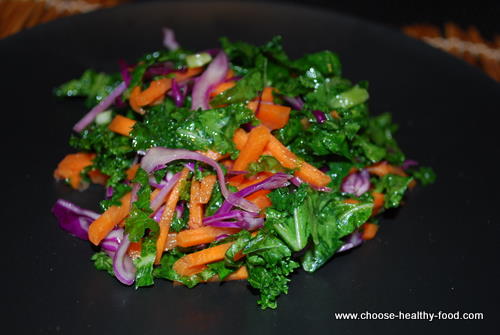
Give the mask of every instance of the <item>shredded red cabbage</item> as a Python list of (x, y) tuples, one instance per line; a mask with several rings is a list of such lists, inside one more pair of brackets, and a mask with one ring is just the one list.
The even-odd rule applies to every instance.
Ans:
[(130, 285), (134, 282), (135, 278), (135, 274), (136, 270), (131, 258), (127, 255), (127, 251), (130, 245), (130, 241), (127, 233), (123, 238), (113, 258), (113, 271), (117, 279), (121, 282), (126, 285)]
[[(258, 191), (263, 189), (270, 190), (282, 187), (289, 185), (289, 180), (293, 176), (280, 172), (268, 178), (258, 183), (249, 186), (239, 191), (234, 194), (235, 196), (243, 198), (248, 196)], [(229, 212), (233, 206), (231, 203), (226, 200), (218, 210), (215, 214), (223, 214)]]
[(160, 191), (155, 198), (151, 201), (150, 206), (153, 211), (155, 211), (158, 209), (165, 198), (175, 185), (180, 178), (181, 176), (181, 172), (177, 173), (162, 187)]
[(364, 193), (369, 190), (371, 184), (370, 183), (369, 172), (365, 169), (361, 170), (361, 171), (351, 174), (345, 178), (341, 186), (342, 192), (353, 194), (357, 196), (361, 196)]
[(220, 227), (231, 228), (238, 228), (245, 229), (251, 231), (256, 229), (262, 227), (264, 222), (264, 218), (259, 217), (257, 213), (252, 213), (246, 212), (242, 210), (232, 210), (225, 213), (219, 214), (215, 214), (202, 220), (204, 225)]
[(290, 97), (284, 96), (283, 99), (290, 104), (291, 107), (296, 110), (302, 110), (304, 105), (304, 101), (299, 97)]
[(125, 82), (127, 86), (130, 84), (131, 79), (131, 75), (129, 70), (129, 66), (125, 60), (119, 58), (118, 63), (120, 69), (120, 73), (124, 82)]
[(418, 166), (420, 164), (417, 161), (409, 159), (406, 159), (401, 166), (404, 170), (406, 170), (414, 166)]
[(52, 212), (57, 218), (60, 227), (72, 235), (84, 240), (88, 240), (88, 227), (93, 221), (99, 217), (99, 214), (89, 210), (83, 209), (68, 201), (62, 199), (58, 199), (52, 208)]
[(127, 86), (125, 82), (121, 82), (108, 96), (99, 102), (99, 104), (92, 108), (79, 122), (74, 125), (73, 130), (77, 132), (81, 132), (91, 123), (92, 123), (96, 116), (110, 107), (114, 103), (115, 99), (119, 96), (126, 90)]
[(346, 237), (345, 242), (337, 252), (338, 253), (344, 252), (360, 245), (364, 242), (359, 231), (356, 231)]
[(220, 51), (203, 73), (195, 82), (192, 93), (192, 110), (196, 110), (200, 108), (203, 110), (209, 109), (209, 94), (211, 89), (220, 83), (224, 81), (226, 75), (229, 68), (229, 62), (226, 54), (222, 51)]
[(227, 188), (223, 171), (217, 162), (199, 153), (183, 149), (170, 149), (162, 147), (155, 147), (147, 150), (146, 154), (141, 161), (141, 166), (146, 172), (150, 173), (163, 168), (169, 163), (176, 160), (194, 160), (202, 162), (214, 168), (216, 171), (222, 195), (231, 204), (251, 212), (259, 212), (259, 208), (254, 204), (244, 198), (230, 192)]
[(123, 238), (124, 230), (121, 228), (115, 228), (104, 238), (100, 244), (101, 248), (106, 251), (116, 252), (118, 249), (121, 242)]
[(312, 111), (312, 112), (318, 123), (322, 123), (326, 121), (327, 120), (326, 116), (324, 112), (317, 110)]
[(180, 47), (177, 41), (176, 40), (174, 31), (170, 28), (164, 27), (163, 30), (163, 45), (168, 49), (171, 51), (175, 51), (176, 50)]

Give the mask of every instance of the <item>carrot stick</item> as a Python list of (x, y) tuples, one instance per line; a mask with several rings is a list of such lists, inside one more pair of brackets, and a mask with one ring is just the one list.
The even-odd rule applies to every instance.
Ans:
[(371, 165), (366, 168), (367, 169), (369, 173), (382, 177), (388, 174), (393, 174), (405, 177), (408, 176), (404, 171), (402, 168), (394, 166), (385, 161), (383, 161)]
[(291, 108), (286, 106), (277, 105), (271, 104), (261, 103), (256, 116), (265, 126), (272, 130), (283, 128), (288, 122), (290, 114)]
[(202, 206), (200, 202), (200, 182), (193, 179), (191, 183), (190, 195), (189, 210), (189, 220), (188, 224), (190, 229), (198, 228), (202, 226)]
[(357, 204), (361, 202), (355, 199), (345, 199), (343, 202), (347, 204)]
[(130, 136), (130, 132), (132, 131), (134, 124), (135, 126), (136, 121), (126, 117), (120, 115), (116, 115), (108, 126), (108, 128), (112, 131), (125, 136)]
[(200, 191), (199, 200), (201, 204), (207, 204), (209, 201), (211, 197), (212, 192), (216, 182), (217, 182), (217, 178), (216, 175), (206, 175), (202, 180), (200, 186)]
[(121, 198), (121, 206), (113, 206), (109, 207), (106, 211), (90, 224), (88, 232), (89, 239), (94, 245), (98, 245), (111, 231), (118, 224), (129, 214), (130, 210), (131, 196), (130, 192)]
[(210, 98), (212, 98), (221, 93), (235, 86), (236, 85), (234, 81), (230, 81), (226, 82), (223, 82), (217, 85), (209, 94)]
[(206, 150), (208, 151), (196, 151), (199, 153), (205, 156), (214, 160), (218, 161), (222, 159), (226, 158), (230, 155), (227, 155), (229, 154), (223, 155), (217, 152), (210, 150)]
[(149, 87), (140, 93), (136, 100), (137, 105), (142, 107), (150, 104), (163, 95), (171, 88), (172, 84), (172, 79), (168, 78), (160, 78), (162, 79), (155, 80), (150, 83)]
[(138, 102), (137, 102), (141, 93), (141, 88), (138, 86), (137, 86), (133, 88), (130, 94), (129, 101), (129, 103), (132, 109), (136, 112), (142, 115), (145, 113), (141, 106), (139, 106)]
[(252, 202), (258, 206), (261, 210), (271, 206), (272, 204), (271, 200), (266, 195), (270, 193), (270, 190), (260, 190), (244, 198)]
[(92, 183), (97, 184), (105, 185), (109, 177), (98, 170), (92, 170), (88, 172), (88, 175), (92, 182)]
[(131, 180), (134, 179), (140, 165), (138, 164), (133, 164), (128, 170), (127, 168), (126, 174), (126, 178), (127, 180)]
[(240, 228), (228, 228), (207, 226), (203, 226), (198, 228), (192, 229), (183, 230), (177, 234), (177, 245), (181, 247), (189, 247), (202, 244), (214, 242), (218, 236), (227, 234), (231, 235), (240, 231)]
[(279, 141), (275, 137), (271, 135), (267, 148), (274, 158), (278, 160), (283, 167), (291, 169), (297, 169), (295, 175), (308, 183), (318, 187), (323, 187), (330, 183), (331, 178), (327, 175), (313, 166), (307, 163), (302, 161)]
[(237, 149), (241, 151), (244, 147), (248, 139), (248, 135), (244, 129), (238, 128), (235, 132), (233, 136), (233, 142), (234, 142)]
[[(224, 281), (243, 280), (247, 279), (248, 277), (248, 272), (245, 266), (242, 266), (239, 268), (234, 272), (230, 274), (222, 280)], [(219, 277), (217, 275), (207, 280), (207, 282), (216, 282), (220, 281)]]
[(376, 192), (372, 192), (372, 195), (374, 199), (374, 203), (372, 211), (372, 216), (376, 215), (384, 205), (385, 199), (385, 197), (383, 193)]
[(263, 126), (259, 126), (252, 129), (249, 134), (248, 139), (235, 162), (233, 166), (233, 170), (238, 171), (242, 171), (246, 170), (249, 164), (257, 161), (262, 154), (271, 136), (269, 129)]
[(167, 237), (167, 240), (165, 246), (165, 251), (166, 251), (174, 249), (177, 245), (177, 233), (169, 233)]
[(186, 80), (201, 73), (202, 72), (204, 68), (202, 67), (196, 67), (194, 68), (188, 68), (187, 71), (183, 72), (176, 72), (174, 76), (176, 82), (181, 82)]
[(129, 247), (127, 251), (128, 256), (132, 258), (133, 259), (137, 258), (141, 255), (142, 247), (142, 243), (140, 242), (131, 242)]
[(362, 236), (361, 236), (363, 240), (369, 240), (374, 238), (375, 237), (379, 227), (377, 224), (366, 222), (368, 223), (363, 224), (362, 229)]
[(273, 97), (273, 92), (274, 88), (272, 87), (265, 87), (262, 93), (260, 98), (262, 102), (263, 101), (272, 103), (274, 102)]
[(176, 210), (176, 206), (179, 199), (181, 188), (187, 177), (189, 172), (188, 168), (184, 168), (181, 173), (181, 176), (174, 187), (170, 192), (166, 202), (165, 208), (159, 223), (160, 232), (158, 238), (156, 245), (156, 253), (155, 264), (159, 264), (162, 255), (165, 249), (166, 244), (170, 227), (174, 214)]
[(77, 189), (81, 188), (81, 173), (83, 169), (92, 164), (95, 154), (91, 153), (87, 153), (79, 152), (81, 153), (70, 154), (66, 155), (61, 161), (58, 165), (54, 172), (54, 178), (58, 180), (60, 179), (64, 179), (68, 180), (72, 188)]
[(190, 276), (200, 272), (204, 269), (206, 264), (222, 260), (225, 256), (226, 252), (233, 243), (233, 242), (223, 244), (219, 245), (198, 251), (184, 256), (179, 259), (174, 263), (172, 268), (181, 276)]

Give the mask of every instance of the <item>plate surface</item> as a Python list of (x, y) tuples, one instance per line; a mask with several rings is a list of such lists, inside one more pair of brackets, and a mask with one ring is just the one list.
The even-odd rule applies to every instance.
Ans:
[[(223, 334), (231, 332), (240, 334), (383, 333), (427, 334), (485, 332), (499, 315), (499, 265), (498, 181), (496, 159), (500, 142), (494, 118), (498, 110), (499, 86), (477, 70), (460, 61), (384, 27), (334, 13), (301, 7), (273, 4), (176, 2), (129, 5), (70, 18), (40, 26), (0, 42), (0, 71), (2, 75), (3, 173), (5, 177), (1, 215), (3, 244), (2, 304), (6, 310), (1, 317), (14, 327), (15, 333), (112, 334), (157, 334), (162, 333)], [(391, 112), (400, 127), (397, 137), (407, 156), (434, 167), (438, 175), (437, 183), (427, 188), (419, 187), (412, 191), (404, 207), (383, 220), (380, 232), (376, 239), (345, 255), (337, 257), (312, 276), (299, 270), (292, 278), (289, 294), (280, 298), (278, 310), (261, 311), (256, 305), (256, 297), (243, 282), (203, 285), (191, 290), (158, 280), (155, 287), (137, 290), (123, 286), (103, 272), (95, 271), (89, 259), (93, 251), (88, 244), (61, 231), (49, 210), (56, 199), (61, 197), (95, 210), (103, 190), (95, 186), (82, 194), (53, 181), (52, 172), (59, 160), (71, 150), (67, 144), (72, 125), (85, 113), (81, 101), (57, 101), (51, 94), (52, 88), (79, 75), (88, 67), (103, 71), (116, 71), (119, 57), (131, 61), (145, 53), (161, 48), (161, 29), (164, 25), (174, 28), (179, 42), (190, 49), (199, 50), (216, 46), (220, 35), (261, 44), (276, 34), (284, 35), (286, 49), (293, 58), (308, 52), (330, 49), (338, 53), (343, 63), (345, 76), (355, 81), (365, 79), (370, 82), (371, 113)], [(334, 312), (472, 312), (485, 314), (483, 321), (345, 321), (335, 320)]]

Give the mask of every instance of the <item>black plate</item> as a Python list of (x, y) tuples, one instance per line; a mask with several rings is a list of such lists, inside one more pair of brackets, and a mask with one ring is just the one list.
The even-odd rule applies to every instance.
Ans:
[[(334, 13), (299, 7), (274, 4), (223, 3), (197, 4), (190, 2), (132, 5), (59, 20), (1, 41), (3, 151), (2, 170), (5, 176), (1, 217), (2, 256), (2, 317), (6, 323), (14, 325), (15, 333), (116, 334), (204, 333), (219, 334), (228, 332), (248, 334), (287, 333), (406, 333), (482, 333), (498, 318), (499, 306), (498, 236), (500, 231), (496, 213), (498, 197), (497, 146), (500, 142), (494, 117), (498, 110), (499, 86), (478, 71), (462, 62), (386, 28)], [(95, 210), (103, 192), (97, 186), (82, 194), (52, 180), (52, 172), (58, 162), (70, 149), (67, 142), (72, 126), (85, 112), (80, 101), (58, 101), (50, 94), (53, 87), (79, 75), (88, 67), (104, 71), (117, 71), (116, 62), (120, 57), (132, 61), (143, 53), (161, 48), (161, 28), (164, 24), (174, 28), (181, 43), (192, 50), (217, 46), (217, 38), (222, 35), (260, 44), (276, 34), (284, 35), (286, 48), (294, 58), (306, 52), (331, 49), (340, 54), (347, 77), (355, 80), (368, 79), (371, 84), (371, 109), (373, 113), (391, 112), (401, 127), (397, 137), (408, 156), (436, 168), (438, 180), (434, 186), (413, 190), (405, 206), (391, 217), (384, 218), (378, 238), (344, 256), (337, 257), (312, 276), (301, 271), (293, 276), (289, 294), (280, 298), (278, 310), (260, 311), (256, 305), (256, 298), (244, 282), (202, 285), (191, 290), (160, 280), (155, 287), (137, 290), (123, 286), (103, 272), (95, 271), (89, 259), (92, 251), (88, 244), (61, 231), (49, 210), (59, 196)], [(465, 312), (484, 313), (484, 321), (335, 321), (334, 312), (379, 312)]]

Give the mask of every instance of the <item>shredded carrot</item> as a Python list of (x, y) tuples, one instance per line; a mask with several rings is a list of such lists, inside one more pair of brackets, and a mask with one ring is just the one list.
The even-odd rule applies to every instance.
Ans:
[(130, 136), (130, 132), (131, 132), (136, 122), (136, 121), (121, 115), (116, 115), (108, 126), (108, 128), (112, 131), (125, 136)]
[(372, 211), (372, 216), (376, 215), (379, 211), (383, 208), (385, 200), (385, 197), (383, 193), (376, 192), (372, 192), (372, 195), (374, 199), (374, 203)]
[(164, 250), (166, 251), (174, 249), (177, 245), (177, 233), (169, 233), (167, 236), (167, 240), (165, 244), (165, 248)]
[(202, 180), (200, 186), (199, 202), (202, 204), (207, 204), (211, 198), (212, 192), (216, 182), (217, 182), (217, 178), (216, 175), (206, 175)]
[(235, 75), (234, 71), (231, 69), (230, 68), (227, 72), (225, 79), (228, 80), (226, 79), (230, 79), (234, 77)]
[(362, 227), (362, 236), (361, 236), (363, 240), (369, 240), (374, 238), (375, 237), (379, 227), (377, 224), (366, 222)]
[(210, 263), (222, 260), (225, 256), (226, 252), (233, 243), (234, 242), (229, 242), (212, 247), (201, 250), (184, 256), (179, 259), (174, 263), (172, 268), (181, 276), (191, 276), (204, 270), (205, 266)]
[(202, 213), (203, 207), (200, 201), (200, 182), (193, 179), (191, 182), (190, 196), (189, 209), (189, 220), (188, 224), (190, 229), (198, 228), (202, 226)]
[(196, 67), (194, 68), (188, 68), (187, 71), (183, 72), (176, 72), (174, 75), (176, 82), (182, 82), (201, 73), (204, 69), (203, 67)]
[(241, 151), (244, 147), (248, 139), (248, 133), (244, 130), (240, 128), (237, 128), (233, 136), (233, 142), (234, 142), (237, 149)]
[(98, 170), (92, 170), (88, 172), (88, 175), (91, 180), (94, 184), (98, 184), (105, 185), (109, 177)]
[(206, 150), (208, 151), (196, 151), (199, 153), (205, 156), (214, 160), (218, 161), (225, 158), (229, 157), (229, 154), (223, 155), (217, 152), (210, 150)]
[(349, 198), (350, 199), (345, 199), (343, 202), (347, 204), (358, 204), (359, 202), (358, 200)]
[(271, 104), (261, 103), (256, 116), (265, 126), (272, 130), (283, 128), (288, 122), (290, 114), (291, 108), (286, 106), (277, 105)]
[(270, 193), (270, 190), (260, 190), (256, 192), (245, 198), (250, 201), (256, 205), (262, 210), (272, 205), (272, 204), (271, 200), (266, 195)]
[(92, 165), (92, 161), (96, 155), (92, 153), (87, 153), (79, 152), (81, 153), (69, 154), (64, 157), (62, 161), (58, 165), (54, 172), (54, 176), (57, 180), (62, 179), (68, 180), (72, 188), (76, 189), (80, 189), (82, 187), (81, 180), (81, 171), (88, 166)]
[(138, 85), (131, 90), (131, 91), (129, 99), (129, 103), (132, 109), (136, 112), (142, 115), (145, 113), (141, 106), (138, 105), (137, 100), (138, 100), (141, 93), (141, 89)]
[(89, 239), (94, 245), (98, 245), (113, 229), (117, 225), (126, 217), (128, 216), (130, 210), (131, 196), (130, 192), (121, 198), (121, 206), (111, 206), (102, 214), (95, 220), (90, 224), (88, 232)]
[(164, 211), (160, 220), (159, 225), (160, 231), (158, 239), (156, 245), (156, 253), (155, 264), (159, 264), (162, 255), (165, 249), (167, 239), (170, 227), (174, 214), (176, 210), (176, 206), (179, 199), (181, 188), (185, 181), (188, 175), (189, 171), (186, 167), (181, 171), (181, 176), (174, 187), (170, 192), (167, 199)]
[(228, 228), (207, 226), (203, 226), (198, 228), (192, 229), (183, 230), (177, 234), (177, 245), (181, 247), (189, 247), (202, 244), (214, 242), (218, 236), (227, 234), (231, 235), (240, 231), (240, 228)]
[(405, 177), (409, 175), (407, 175), (402, 168), (394, 166), (385, 161), (382, 161), (369, 166), (365, 169), (367, 169), (369, 173), (382, 177), (388, 174), (393, 174), (403, 176)]
[(271, 135), (269, 129), (263, 126), (257, 126), (251, 130), (248, 136), (248, 139), (245, 144), (234, 164), (233, 170), (238, 171), (242, 171), (246, 170), (249, 164), (257, 161), (262, 154), (266, 146), (269, 141)]
[(131, 242), (129, 247), (127, 251), (128, 256), (134, 259), (138, 258), (141, 254), (142, 248), (142, 243), (140, 242)]
[(313, 166), (307, 163), (302, 161), (279, 141), (275, 137), (271, 135), (267, 148), (271, 153), (273, 157), (277, 159), (283, 167), (291, 169), (297, 169), (295, 175), (308, 183), (318, 187), (323, 187), (329, 184), (331, 180), (329, 176)]
[[(223, 279), (223, 281), (243, 280), (247, 279), (248, 277), (248, 272), (245, 266), (240, 267), (240, 268)], [(216, 282), (220, 281), (219, 277), (217, 275), (207, 280), (209, 282)]]
[(133, 164), (126, 172), (126, 178), (127, 180), (131, 180), (134, 179), (140, 165), (138, 164)]
[(274, 88), (272, 87), (265, 87), (262, 93), (260, 98), (262, 102), (263, 101), (273, 103), (274, 101), (273, 94)]
[(334, 110), (330, 112), (330, 114), (333, 118), (338, 119), (340, 119), (340, 116), (336, 110)]
[(236, 85), (234, 81), (226, 81), (228, 82), (223, 82), (219, 84), (210, 92), (209, 96), (212, 98), (219, 94), (220, 94)]

